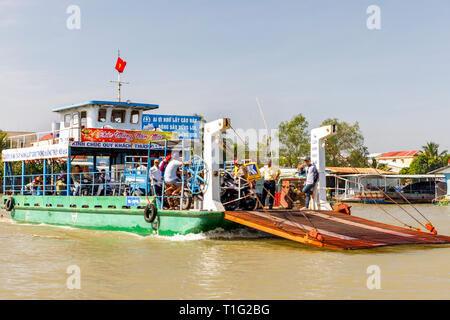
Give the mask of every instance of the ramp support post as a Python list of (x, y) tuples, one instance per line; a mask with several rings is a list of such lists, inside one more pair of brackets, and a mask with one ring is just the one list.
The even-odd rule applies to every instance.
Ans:
[(203, 158), (206, 168), (206, 178), (207, 184), (203, 199), (203, 210), (218, 211), (225, 211), (220, 198), (220, 181), (219, 164), (220, 158), (219, 143), (221, 143), (221, 133), (230, 128), (230, 118), (222, 118), (205, 124), (204, 129), (204, 154)]
[(326, 194), (326, 190), (325, 151), (325, 139), (337, 133), (337, 129), (336, 125), (328, 125), (311, 130), (311, 162), (315, 164), (319, 174), (319, 178), (314, 188), (313, 192), (313, 196), (310, 202), (309, 208), (313, 210), (333, 210), (327, 200)]

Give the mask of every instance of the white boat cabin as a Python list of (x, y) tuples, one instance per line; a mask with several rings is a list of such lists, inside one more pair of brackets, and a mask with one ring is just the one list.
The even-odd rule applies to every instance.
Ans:
[(62, 143), (69, 141), (80, 141), (81, 133), (81, 129), (86, 128), (123, 129), (124, 130), (142, 130), (142, 118), (143, 112), (159, 108), (159, 105), (128, 102), (98, 101), (94, 100), (86, 102), (56, 108), (52, 111), (60, 114), (60, 122), (55, 124), (51, 131), (59, 131), (59, 142)]

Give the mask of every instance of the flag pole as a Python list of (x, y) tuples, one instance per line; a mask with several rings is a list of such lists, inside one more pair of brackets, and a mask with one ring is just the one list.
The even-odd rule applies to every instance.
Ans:
[[(121, 88), (122, 84), (129, 84), (129, 82), (122, 82), (121, 79), (121, 72), (118, 71), (118, 76), (117, 80), (110, 80), (111, 83), (117, 83), (118, 85), (118, 93), (117, 98), (118, 96), (118, 102), (121, 102)], [(118, 58), (120, 58), (120, 48), (118, 51)]]
[(121, 100), (121, 85), (120, 76), (120, 72), (118, 72), (118, 102), (122, 101)]

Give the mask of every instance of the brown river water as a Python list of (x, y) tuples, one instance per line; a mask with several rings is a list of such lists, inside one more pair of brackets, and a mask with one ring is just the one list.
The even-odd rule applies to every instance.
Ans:
[[(230, 232), (216, 231), (207, 234), (183, 236), (168, 238), (155, 236), (145, 237), (122, 232), (95, 231), (53, 226), (19, 224), (7, 218), (0, 218), (0, 299), (450, 299), (450, 246), (399, 246), (357, 251), (341, 252), (320, 249), (246, 230)], [(419, 204), (418, 209), (431, 220), (441, 234), (450, 235), (450, 208)], [(352, 213), (357, 216), (390, 223), (390, 218), (374, 205), (354, 205)], [(378, 265), (380, 272), (380, 289), (369, 289), (366, 283), (369, 276), (366, 269), (371, 265)], [(69, 289), (66, 280), (73, 275), (66, 272), (73, 265), (79, 267), (79, 288)], [(383, 206), (390, 212), (408, 221), (401, 209), (396, 206)]]

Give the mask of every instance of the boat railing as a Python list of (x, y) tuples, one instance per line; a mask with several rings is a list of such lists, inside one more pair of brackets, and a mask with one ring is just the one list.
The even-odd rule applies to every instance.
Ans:
[(18, 135), (15, 135), (8, 137), (8, 148), (13, 149), (31, 147), (39, 145), (45, 145), (62, 143), (74, 140), (78, 140), (79, 135), (78, 130), (81, 128), (77, 127), (67, 128), (58, 130), (37, 132)]
[[(135, 168), (112, 172), (104, 170), (84, 172), (71, 172), (69, 175), (67, 172), (12, 175), (7, 173), (4, 177), (4, 195), (52, 196), (125, 196), (129, 197), (144, 196), (154, 196), (158, 202), (158, 207), (163, 209), (163, 204), (172, 199), (180, 202), (180, 210), (184, 199), (188, 196), (184, 191), (178, 194), (165, 194), (164, 190), (166, 186), (163, 179), (160, 185), (156, 184), (147, 168), (146, 164), (141, 163), (138, 167), (137, 162)], [(181, 180), (185, 187), (184, 174), (181, 174)]]

